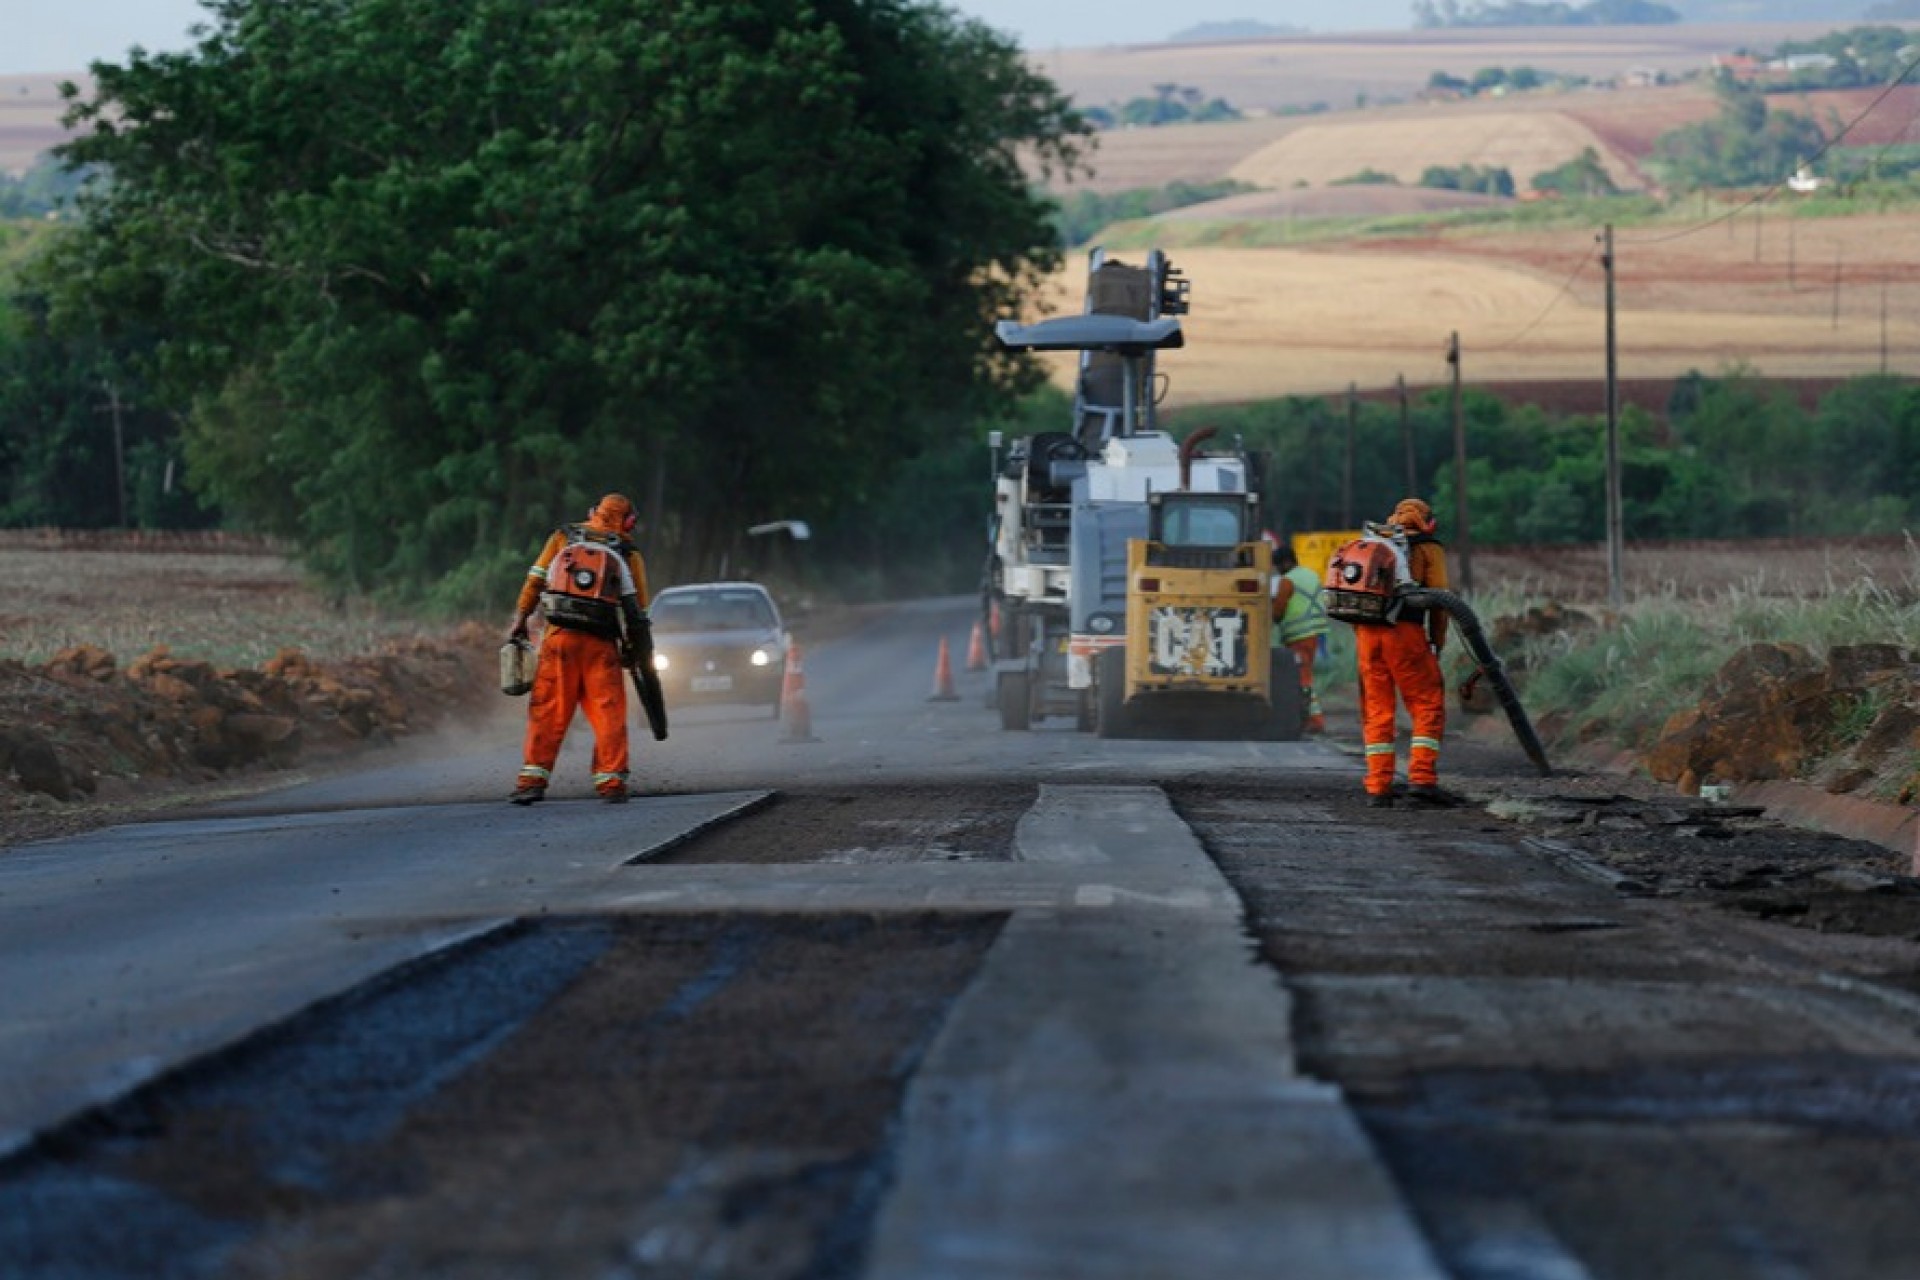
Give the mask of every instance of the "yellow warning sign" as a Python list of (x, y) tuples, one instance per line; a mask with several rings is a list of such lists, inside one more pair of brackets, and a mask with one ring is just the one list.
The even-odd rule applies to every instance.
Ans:
[(1329, 531), (1292, 534), (1290, 541), (1299, 564), (1313, 572), (1316, 577), (1324, 578), (1327, 564), (1334, 552), (1341, 546), (1361, 536), (1361, 531)]

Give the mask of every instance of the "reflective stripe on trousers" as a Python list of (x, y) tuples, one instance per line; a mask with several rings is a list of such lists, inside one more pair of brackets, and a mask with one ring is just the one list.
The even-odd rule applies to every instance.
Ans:
[(1445, 722), (1445, 689), (1439, 661), (1428, 646), (1425, 628), (1419, 623), (1402, 621), (1391, 626), (1361, 625), (1355, 627), (1367, 772), (1366, 789), (1371, 794), (1389, 794), (1394, 777), (1396, 696), (1405, 703), (1414, 728), (1408, 770), (1409, 781), (1419, 786), (1438, 783), (1437, 760)]
[(603, 778), (626, 778), (629, 766), (624, 673), (619, 663), (617, 641), (580, 631), (549, 626), (542, 640), (529, 705), (522, 778), (549, 777), (576, 710), (583, 711), (594, 734), (592, 765), (597, 787)]

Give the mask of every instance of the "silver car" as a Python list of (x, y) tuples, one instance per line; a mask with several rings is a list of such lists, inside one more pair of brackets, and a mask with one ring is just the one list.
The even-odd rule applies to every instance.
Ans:
[(739, 703), (766, 705), (779, 718), (790, 639), (777, 607), (767, 589), (753, 582), (717, 582), (669, 587), (654, 595), (649, 607), (655, 651), (654, 661), (668, 704)]

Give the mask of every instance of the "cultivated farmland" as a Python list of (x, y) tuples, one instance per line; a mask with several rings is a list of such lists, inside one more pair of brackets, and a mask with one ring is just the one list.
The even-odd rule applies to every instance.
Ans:
[[(1592, 148), (1622, 190), (1652, 189), (1644, 162), (1662, 133), (1714, 117), (1719, 105), (1704, 83), (1643, 88), (1607, 88), (1261, 117), (1227, 124), (1110, 131), (1102, 135), (1084, 189), (1105, 191), (1234, 178), (1261, 189), (1109, 229), (1099, 240), (1121, 257), (1163, 247), (1194, 282), (1188, 347), (1161, 362), (1172, 381), (1169, 407), (1387, 387), (1402, 375), (1415, 387), (1447, 381), (1447, 339), (1458, 332), (1470, 382), (1600, 382), (1605, 372), (1605, 286), (1598, 215), (1591, 222), (1537, 218), (1447, 220), (1439, 215), (1498, 207), (1499, 200), (1414, 186), (1428, 166), (1506, 167), (1520, 185)], [(1920, 215), (1896, 208), (1817, 218), (1786, 188), (1690, 202), (1616, 230), (1618, 372), (1623, 379), (1658, 379), (1743, 366), (1763, 376), (1801, 380), (1920, 369)], [(1153, 65), (1158, 83), (1190, 84), (1205, 95), (1274, 108), (1322, 84), (1314, 75), (1417, 87), (1414, 66), (1466, 75), (1477, 67), (1529, 65), (1553, 71), (1622, 78), (1629, 70), (1696, 71), (1717, 51), (1770, 47), (1817, 30), (1684, 28), (1636, 32), (1562, 32), (1279, 41), (1207, 47), (1091, 50), (1054, 56), (1047, 66), (1083, 102), (1154, 91), (1124, 79)], [(1770, 106), (1807, 114), (1852, 145), (1881, 147), (1913, 141), (1920, 87), (1776, 96)], [(1085, 265), (1073, 254), (1059, 283), (1057, 307), (1077, 307)], [(1398, 185), (1337, 185), (1367, 169), (1398, 178)]]
[[(1187, 347), (1164, 357), (1159, 367), (1171, 377), (1170, 407), (1391, 386), (1399, 374), (1416, 386), (1444, 382), (1450, 373), (1442, 358), (1449, 334), (1460, 334), (1464, 376), (1478, 382), (1557, 381), (1604, 376), (1604, 284), (1595, 229), (1487, 230), (1346, 240), (1287, 247), (1186, 246), (1197, 224), (1169, 220), (1125, 243), (1161, 245), (1194, 282)], [(1798, 221), (1748, 212), (1694, 232), (1705, 218), (1621, 230), (1616, 236), (1618, 350), (1622, 378), (1662, 378), (1744, 364), (1773, 378), (1829, 378), (1879, 371), (1883, 361), (1893, 373), (1920, 368), (1920, 215), (1886, 215)], [(1059, 297), (1077, 297), (1085, 266), (1076, 256), (1061, 281)], [(1070, 385), (1070, 365), (1060, 363), (1062, 385)]]

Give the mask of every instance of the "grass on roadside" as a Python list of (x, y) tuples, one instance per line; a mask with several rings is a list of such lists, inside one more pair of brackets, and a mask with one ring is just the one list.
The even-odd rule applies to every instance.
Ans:
[[(1704, 597), (1684, 597), (1672, 591), (1628, 601), (1616, 617), (1600, 616), (1599, 625), (1527, 639), (1519, 653), (1499, 655), (1509, 666), (1523, 669), (1523, 699), (1533, 717), (1558, 723), (1562, 740), (1605, 740), (1624, 747), (1648, 747), (1673, 713), (1695, 704), (1706, 682), (1742, 647), (1761, 642), (1799, 644), (1820, 658), (1839, 645), (1890, 643), (1910, 652), (1920, 650), (1920, 552), (1909, 551), (1914, 563), (1903, 582), (1887, 583), (1864, 576), (1850, 582), (1830, 581), (1826, 592), (1795, 599), (1767, 593), (1756, 580)], [(1492, 599), (1478, 602), (1486, 620), (1524, 610), (1529, 601)]]

